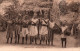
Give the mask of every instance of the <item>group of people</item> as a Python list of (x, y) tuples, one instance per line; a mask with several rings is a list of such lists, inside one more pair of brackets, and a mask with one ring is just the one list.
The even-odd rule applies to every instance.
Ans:
[[(29, 39), (30, 39), (30, 43), (31, 45), (34, 41), (36, 45), (37, 44), (37, 40), (40, 40), (40, 43), (38, 44), (42, 44), (42, 42), (46, 42), (46, 44), (47, 44), (51, 45), (49, 44), (53, 45), (54, 33), (53, 27), (55, 26), (55, 22), (51, 19), (50, 20), (46, 18), (42, 19), (44, 18), (36, 18), (34, 17), (29, 20), (23, 20), (23, 22), (21, 24), (17, 23), (14, 24), (10, 23), (8, 24), (7, 29), (7, 36), (6, 34), (7, 39), (7, 43), (9, 43), (9, 39), (11, 44), (12, 43), (13, 37), (14, 34), (15, 36), (15, 43), (19, 43), (21, 37), (22, 39), (22, 44), (24, 44), (24, 41), (25, 39), (27, 44), (28, 40)], [(67, 40), (63, 37), (64, 38), (61, 38), (63, 44), (63, 41)], [(65, 28), (62, 28), (63, 31), (62, 31), (64, 35), (64, 32)], [(66, 43), (66, 42), (65, 41), (65, 43)], [(62, 44), (62, 46), (63, 46), (63, 45)]]
[[(19, 43), (19, 40), (21, 36), (22, 38), (22, 43), (24, 43), (24, 39), (26, 38), (26, 44), (29, 36), (30, 38), (30, 43), (31, 45), (34, 40), (36, 45), (38, 43), (36, 42), (38, 38), (39, 40), (40, 38), (40, 43), (41, 45), (42, 41), (46, 41), (46, 45), (47, 43), (47, 42), (51, 41), (47, 39), (52, 39), (51, 40), (54, 38), (52, 37), (54, 36), (48, 34), (52, 34), (51, 33), (50, 29), (54, 26), (55, 23), (51, 20), (50, 22), (49, 19), (45, 18), (46, 19), (40, 18), (34, 18), (36, 17), (33, 18), (29, 20), (23, 20), (23, 21), (21, 25), (17, 23), (16, 22), (13, 27), (13, 24), (8, 24), (7, 29), (7, 37), (6, 35), (7, 39), (7, 44), (9, 41), (9, 37), (11, 39), (10, 43), (12, 43), (13, 35), (14, 33), (15, 35), (15, 43)], [(49, 36), (53, 36), (51, 37)], [(50, 32), (49, 33), (49, 31), (50, 31)], [(49, 37), (50, 38), (48, 38), (48, 37)]]

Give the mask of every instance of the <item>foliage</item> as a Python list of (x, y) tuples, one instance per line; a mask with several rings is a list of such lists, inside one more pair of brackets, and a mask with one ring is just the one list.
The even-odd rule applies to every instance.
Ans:
[(79, 16), (77, 15), (79, 15), (79, 11), (80, 3), (78, 2), (73, 2), (68, 5), (70, 11), (75, 13), (74, 17), (73, 15), (74, 18), (73, 23), (77, 23), (75, 22), (80, 20), (77, 20)]
[(63, 15), (67, 14), (68, 10), (68, 8), (67, 4), (65, 0), (62, 0), (59, 4), (59, 8), (61, 12), (62, 15), (63, 13)]
[(20, 5), (19, 6), (19, 1), (17, 0), (11, 0), (13, 1), (13, 5), (10, 5), (10, 6), (6, 8), (6, 14), (5, 12), (4, 17), (8, 19), (9, 20), (15, 21), (19, 21), (19, 18), (21, 21), (22, 17), (24, 17), (26, 14), (24, 9), (22, 12), (21, 8), (22, 9)]
[(12, 20), (12, 19), (16, 19), (14, 18), (18, 16), (17, 12), (16, 12), (14, 7), (13, 6), (9, 6), (7, 9), (6, 14), (5, 12), (5, 17)]
[(78, 2), (74, 2), (70, 3), (68, 7), (69, 7), (70, 11), (74, 12), (78, 12), (79, 11), (80, 3)]

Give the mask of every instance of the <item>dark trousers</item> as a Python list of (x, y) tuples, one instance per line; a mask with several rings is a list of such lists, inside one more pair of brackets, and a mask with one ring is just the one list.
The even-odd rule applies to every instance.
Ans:
[(18, 33), (15, 37), (15, 43), (19, 43), (20, 35)]
[(40, 38), (40, 43), (41, 45), (43, 40), (43, 42), (46, 41), (46, 46), (47, 44), (47, 36), (45, 35), (41, 35)]
[(10, 39), (10, 43), (12, 43), (12, 39), (14, 38), (7, 38), (7, 43), (9, 43), (9, 39)]
[(66, 38), (61, 38), (62, 46), (63, 47), (67, 48), (66, 47)]
[(32, 40), (32, 36), (30, 36), (30, 44), (32, 44), (33, 38)]
[(51, 45), (49, 44), (53, 45), (53, 37), (48, 37), (51, 39), (48, 39), (48, 45)]
[(26, 37), (22, 37), (22, 44), (24, 44), (24, 40), (26, 39), (26, 42), (27, 44), (28, 36), (27, 34)]
[(24, 44), (24, 37), (22, 37), (22, 44)]
[(51, 45), (49, 44), (53, 45), (54, 34), (52, 29), (49, 30), (48, 39), (48, 45)]
[(35, 44), (37, 44), (36, 40), (38, 39), (34, 36), (30, 36), (30, 43), (31, 45), (33, 41), (34, 42), (35, 39)]
[(26, 42), (27, 44), (28, 36), (28, 35), (26, 35)]
[(40, 43), (41, 45), (43, 40), (44, 43), (45, 38), (46, 37), (42, 36), (41, 35)]

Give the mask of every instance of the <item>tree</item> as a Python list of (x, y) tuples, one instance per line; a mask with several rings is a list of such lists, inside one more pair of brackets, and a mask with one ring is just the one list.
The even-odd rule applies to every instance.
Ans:
[(13, 6), (12, 5), (8, 7), (6, 13), (5, 12), (5, 17), (11, 20), (15, 19), (18, 15), (18, 14)]
[(9, 6), (6, 8), (4, 9), (6, 10), (4, 16), (5, 18), (13, 21), (20, 17), (21, 19), (21, 15), (19, 15), (20, 13), (18, 12), (21, 12), (19, 2), (18, 0), (12, 0), (13, 4)]
[(59, 8), (61, 12), (62, 16), (63, 15), (67, 14), (68, 10), (67, 4), (65, 0), (62, 0), (59, 4)]
[(60, 21), (61, 23), (60, 18), (60, 13), (59, 4), (54, 0), (53, 3), (53, 4), (51, 12), (51, 19), (53, 19), (56, 23), (56, 24), (60, 26)]
[(69, 4), (69, 7), (70, 11), (78, 13), (79, 12), (79, 8), (80, 4), (79, 2), (71, 2), (73, 3)]
[(72, 3), (68, 5), (70, 11), (75, 13), (74, 17), (73, 15), (74, 20), (72, 22), (73, 26), (72, 27), (74, 33), (76, 32), (74, 32), (76, 29), (76, 27), (74, 26), (76, 22), (77, 21), (79, 21), (77, 19), (79, 14), (79, 10), (80, 4), (79, 2), (72, 2)]
[(75, 13), (74, 20), (75, 22), (77, 19), (79, 14), (79, 10), (80, 4), (79, 2), (72, 2), (72, 3), (68, 5), (69, 10)]
[(0, 0), (0, 4), (1, 3), (5, 0)]

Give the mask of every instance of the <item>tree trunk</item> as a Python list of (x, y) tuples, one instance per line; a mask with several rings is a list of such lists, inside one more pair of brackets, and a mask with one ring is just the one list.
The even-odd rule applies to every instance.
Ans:
[(74, 27), (73, 29), (74, 25), (73, 23), (71, 31), (71, 35), (75, 34), (73, 33)]

